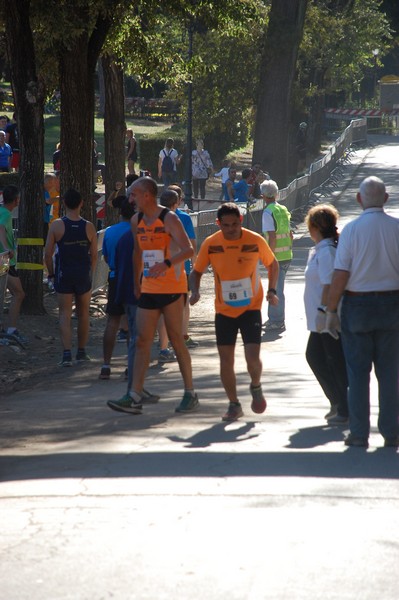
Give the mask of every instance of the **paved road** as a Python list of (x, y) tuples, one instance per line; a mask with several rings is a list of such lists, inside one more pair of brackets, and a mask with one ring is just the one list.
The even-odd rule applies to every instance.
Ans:
[[(233, 425), (220, 422), (226, 402), (218, 377), (218, 362), (212, 327), (211, 275), (205, 276), (204, 301), (209, 307), (207, 321), (193, 311), (193, 329), (202, 346), (192, 352), (194, 373), (201, 400), (201, 411), (181, 417), (173, 413), (182, 393), (176, 365), (151, 369), (147, 387), (162, 394), (162, 401), (138, 417), (115, 413), (105, 407), (106, 398), (119, 396), (125, 391), (122, 381), (98, 382), (98, 363), (93, 368), (93, 378), (72, 377), (63, 390), (48, 389), (48, 385), (1, 400), (0, 500), (2, 532), (0, 544), (0, 600), (134, 600), (220, 600), (274, 600), (329, 599), (396, 600), (399, 596), (397, 574), (399, 555), (399, 455), (392, 449), (384, 449), (376, 427), (377, 399), (373, 383), (372, 430), (369, 450), (343, 447), (343, 430), (326, 426), (322, 418), (328, 407), (303, 358), (307, 335), (302, 304), (303, 272), (310, 241), (301, 227), (296, 236), (294, 261), (287, 282), (287, 331), (280, 336), (263, 338), (264, 385), (269, 405), (265, 416), (252, 415), (241, 345), (237, 351), (238, 383), (246, 417)], [(397, 168), (399, 149), (395, 139), (373, 138), (376, 147), (359, 153), (345, 180), (346, 188), (336, 202), (344, 220), (359, 213), (353, 198), (361, 178), (371, 173), (383, 176), (393, 197), (389, 210), (399, 215)]]

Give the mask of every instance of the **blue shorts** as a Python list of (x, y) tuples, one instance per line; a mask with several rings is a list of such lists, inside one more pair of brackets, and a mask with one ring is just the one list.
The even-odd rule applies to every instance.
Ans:
[(215, 316), (215, 325), (217, 345), (236, 345), (237, 335), (239, 330), (244, 344), (260, 344), (262, 333), (262, 319), (260, 310), (250, 310), (243, 313), (237, 317), (231, 317), (223, 315), (218, 312)]

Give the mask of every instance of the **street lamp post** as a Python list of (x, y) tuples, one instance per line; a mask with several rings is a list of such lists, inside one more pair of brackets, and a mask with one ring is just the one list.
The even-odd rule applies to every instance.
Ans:
[(374, 59), (374, 75), (373, 90), (373, 94), (374, 98), (376, 97), (377, 81), (377, 72), (378, 66), (377, 61), (379, 53), (379, 49), (377, 48), (372, 50), (372, 52)]
[[(193, 117), (192, 98), (192, 82), (191, 76), (187, 84), (187, 132), (186, 149), (185, 172), (185, 183), (184, 187), (185, 199), (185, 203), (191, 211), (193, 210), (192, 197), (192, 121)], [(193, 53), (193, 30), (194, 28), (192, 19), (191, 18), (188, 28), (188, 62), (191, 61)]]

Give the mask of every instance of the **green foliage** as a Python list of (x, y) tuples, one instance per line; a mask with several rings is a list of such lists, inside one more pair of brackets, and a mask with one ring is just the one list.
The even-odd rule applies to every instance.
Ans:
[(298, 62), (298, 70), (299, 74), (296, 93), (297, 101), (309, 99), (319, 95), (342, 91), (349, 95), (353, 90), (358, 90), (361, 82), (365, 76), (376, 65), (372, 50), (378, 48), (380, 52), (379, 57), (383, 56), (389, 49), (391, 37), (389, 25), (385, 15), (380, 9), (381, 0), (355, 0), (341, 4), (346, 6), (339, 11), (334, 3), (323, 0), (309, 0), (305, 29)]
[[(202, 34), (194, 32), (193, 39), (193, 56), (190, 62), (185, 62), (179, 77), (169, 82), (168, 97), (180, 99), (183, 109), (183, 124), (187, 118), (187, 79), (191, 80), (193, 85), (193, 136), (205, 137), (205, 146), (210, 152), (214, 161), (218, 162), (233, 148), (245, 145), (252, 130), (253, 112), (257, 90), (259, 64), (266, 20), (266, 10), (263, 4), (258, 3), (256, 17), (243, 17), (238, 21), (229, 22), (225, 20), (217, 31), (210, 30)], [(179, 44), (181, 57), (187, 56), (188, 38), (187, 33), (180, 29), (180, 36), (175, 36)]]

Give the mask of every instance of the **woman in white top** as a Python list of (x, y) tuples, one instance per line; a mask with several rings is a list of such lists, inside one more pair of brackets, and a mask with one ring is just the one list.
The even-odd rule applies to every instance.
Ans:
[(197, 145), (196, 150), (192, 150), (192, 166), (193, 188), (194, 197), (197, 198), (199, 193), (202, 200), (205, 198), (205, 190), (206, 182), (213, 170), (212, 162), (208, 151), (204, 149), (203, 140), (199, 139), (196, 141)]
[(325, 328), (327, 297), (333, 274), (336, 249), (338, 243), (337, 220), (339, 215), (336, 209), (332, 205), (323, 204), (311, 208), (306, 218), (306, 222), (311, 237), (316, 246), (310, 250), (307, 265), (305, 271), (305, 287), (304, 298), (307, 326), (310, 333), (306, 351), (306, 358), (308, 363), (329, 401), (331, 406), (330, 410), (325, 417), (329, 425), (346, 425), (348, 421), (347, 388), (348, 384), (345, 360), (340, 339), (333, 338), (329, 333), (323, 332)]

